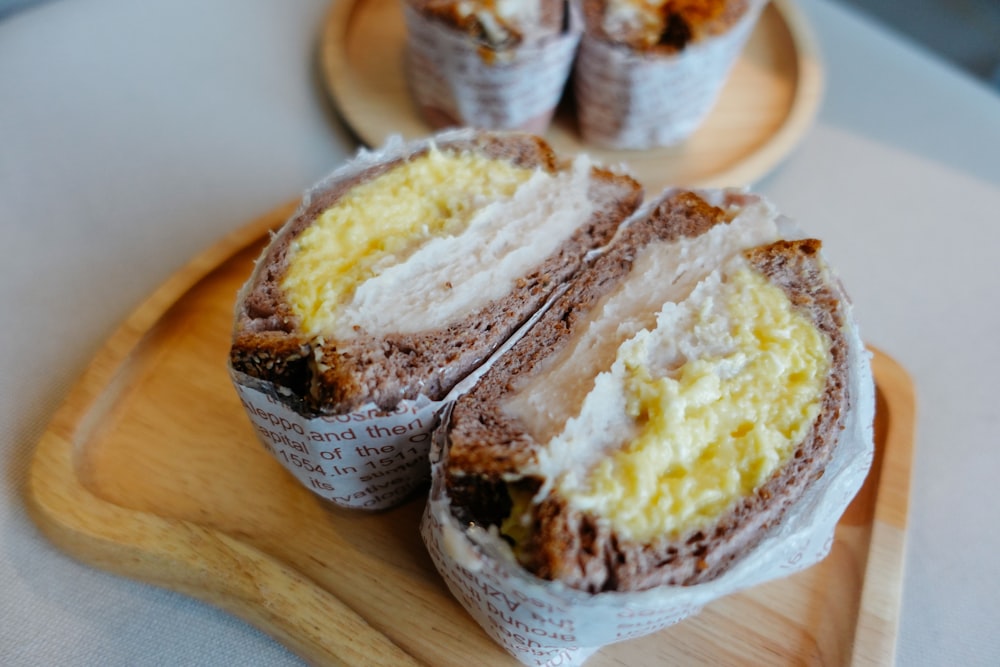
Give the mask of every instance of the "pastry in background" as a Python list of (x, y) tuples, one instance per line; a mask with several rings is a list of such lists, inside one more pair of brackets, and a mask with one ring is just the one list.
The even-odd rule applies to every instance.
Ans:
[(766, 0), (582, 0), (584, 31), (574, 69), (573, 82), (579, 128), (584, 141), (595, 146), (620, 149), (645, 149), (679, 144), (695, 132), (708, 115), (756, 23)]
[(432, 128), (464, 126), (495, 130), (519, 130), (543, 134), (548, 126), (568, 80), (580, 35), (581, 24), (577, 10), (564, 0), (402, 0), (407, 34), (405, 53), (405, 74), (411, 96), (421, 115)]

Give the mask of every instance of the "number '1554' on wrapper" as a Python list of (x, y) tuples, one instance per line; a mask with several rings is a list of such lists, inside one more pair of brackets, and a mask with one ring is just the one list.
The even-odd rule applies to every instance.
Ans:
[(234, 386), (259, 440), (266, 450), (302, 484), (325, 499), (341, 507), (371, 510), (380, 510), (396, 505), (429, 479), (428, 449), (441, 404), (423, 397), (410, 401), (403, 401), (389, 414), (372, 404), (346, 414), (311, 416), (299, 414), (278, 398), (273, 387), (233, 371)]

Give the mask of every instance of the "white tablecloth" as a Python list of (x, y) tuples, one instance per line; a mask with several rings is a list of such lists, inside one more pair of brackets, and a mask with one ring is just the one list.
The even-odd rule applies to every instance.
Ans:
[[(64, 555), (43, 538), (26, 515), (22, 495), (32, 449), (50, 417), (99, 346), (137, 304), (189, 258), (225, 234), (295, 195), (355, 151), (353, 140), (337, 119), (317, 80), (315, 46), (327, 1), (61, 0), (26, 10), (0, 23), (0, 446), (5, 475), (0, 505), (0, 665), (299, 665), (299, 661), (270, 638), (224, 613), (179, 595), (97, 571)], [(994, 393), (998, 364), (1000, 213), (1000, 97), (905, 42), (831, 3), (801, 2), (817, 35), (825, 63), (826, 95), (816, 124), (792, 155), (757, 187), (821, 239), (854, 297), (865, 338), (907, 366), (917, 386), (919, 410), (898, 656), (899, 665), (1000, 665), (1000, 539), (994, 507), (995, 476), (1000, 469), (1000, 415)]]

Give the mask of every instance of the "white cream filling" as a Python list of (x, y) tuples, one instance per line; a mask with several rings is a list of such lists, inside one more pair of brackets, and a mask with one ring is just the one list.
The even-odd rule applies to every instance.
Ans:
[(650, 5), (641, 5), (633, 0), (608, 0), (606, 7), (602, 25), (605, 33), (613, 37), (636, 30), (645, 28), (651, 30), (655, 29), (657, 22), (656, 18), (663, 3), (650, 3)]
[(779, 238), (777, 211), (766, 200), (755, 199), (748, 201), (731, 223), (717, 225), (702, 235), (673, 242), (649, 244), (638, 253), (630, 275), (590, 313), (590, 323), (580, 325), (578, 337), (546, 363), (546, 368), (525, 382), (504, 405), (505, 412), (521, 421), (534, 440), (543, 444), (536, 469), (524, 471), (529, 474), (537, 474), (550, 481), (569, 469), (581, 472), (629, 437), (633, 426), (624, 409), (624, 392), (618, 380), (605, 372), (612, 366), (620, 346), (641, 331), (655, 328), (659, 318), (687, 299), (699, 285), (729, 258), (748, 248), (772, 242)]
[(556, 250), (593, 212), (593, 203), (588, 196), (591, 179), (591, 163), (585, 155), (575, 160), (572, 168), (553, 175), (538, 170), (509, 200), (493, 202), (476, 213), (464, 232), (458, 235), (434, 238), (401, 262), (386, 267), (358, 287), (349, 303), (338, 312), (336, 336), (351, 337), (357, 326), (376, 336), (391, 333), (410, 333), (441, 328), (508, 294), (517, 281)]
[(500, 24), (512, 27), (523, 33), (537, 25), (541, 18), (541, 4), (536, 0), (496, 0), (496, 2), (487, 2), (472, 0), (464, 0), (456, 5), (458, 15), (464, 17), (475, 15), (483, 26), (490, 34), (490, 38), (497, 38), (504, 37), (505, 30)]

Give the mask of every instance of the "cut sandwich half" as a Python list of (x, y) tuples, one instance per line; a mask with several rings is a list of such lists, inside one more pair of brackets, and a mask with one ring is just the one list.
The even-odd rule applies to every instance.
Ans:
[(692, 585), (715, 579), (762, 540), (821, 475), (833, 455), (851, 399), (846, 381), (848, 305), (838, 281), (830, 275), (816, 239), (786, 240), (785, 220), (764, 199), (733, 191), (673, 191), (662, 197), (620, 232), (611, 245), (581, 271), (521, 339), (493, 365), (472, 391), (457, 401), (445, 426), (440, 472), (450, 508), (459, 525), (483, 527), (477, 534), (506, 542), (520, 565), (533, 575), (587, 592), (638, 591), (664, 585)]
[(586, 253), (607, 243), (641, 201), (641, 187), (630, 177), (594, 166), (585, 156), (570, 162), (560, 161), (544, 141), (531, 135), (466, 131), (444, 133), (431, 139), (360, 156), (316, 188), (268, 246), (237, 300), (230, 364), (235, 371), (273, 384), (303, 414), (343, 414), (369, 404), (390, 412), (401, 400), (422, 397), (436, 402), (483, 362), (548, 299), (554, 289), (578, 270)]

